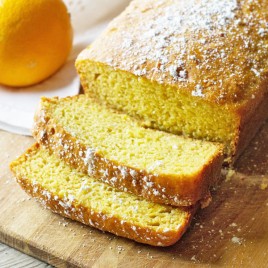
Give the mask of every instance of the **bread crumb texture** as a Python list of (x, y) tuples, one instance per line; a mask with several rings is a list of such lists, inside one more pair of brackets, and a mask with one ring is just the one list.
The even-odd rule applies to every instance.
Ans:
[(43, 98), (38, 112), (35, 117), (35, 124), (33, 134), (37, 141), (48, 148), (69, 164), (80, 171), (103, 181), (123, 191), (127, 191), (143, 197), (151, 201), (179, 206), (189, 206), (208, 196), (210, 186), (215, 184), (220, 176), (220, 170), (223, 158), (221, 145), (183, 137), (172, 134), (143, 127), (143, 123), (128, 116), (95, 102), (87, 96), (82, 95), (61, 99), (49, 99)]
[(176, 242), (184, 232), (190, 221), (191, 214), (190, 210), (171, 207), (150, 202), (127, 193), (123, 192), (82, 174), (66, 165), (55, 156), (46, 150), (42, 149), (37, 144), (31, 148), (22, 156), (11, 164), (11, 168), (15, 175), (18, 181), (26, 191), (39, 200), (45, 206), (65, 216), (95, 227), (99, 229), (104, 230), (139, 241), (139, 242), (161, 246), (171, 244)]
[[(79, 141), (91, 148), (87, 150), (85, 157), (86, 161), (91, 159), (92, 155), (97, 153), (117, 163), (121, 163), (131, 167), (136, 167), (137, 169), (150, 171), (151, 173), (166, 174), (182, 174), (188, 176), (196, 173), (206, 165), (213, 156), (219, 154), (221, 146), (217, 144), (195, 140), (143, 127), (141, 122), (132, 118), (125, 114), (119, 113), (113, 110), (100, 105), (84, 95), (62, 99), (43, 99), (41, 106), (44, 110), (45, 116), (48, 116), (55, 125), (60, 125)], [(67, 151), (72, 149), (66, 147)]]

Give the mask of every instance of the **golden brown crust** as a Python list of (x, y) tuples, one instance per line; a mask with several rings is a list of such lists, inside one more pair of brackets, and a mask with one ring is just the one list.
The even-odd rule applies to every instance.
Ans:
[(244, 121), (240, 126), (239, 132), (237, 137), (236, 152), (231, 162), (232, 163), (234, 163), (239, 157), (243, 152), (244, 150), (248, 145), (259, 129), (265, 122), (265, 121), (268, 117), (268, 92), (254, 111), (249, 114), (251, 116), (247, 116), (247, 121)]
[(81, 205), (78, 200), (73, 200), (70, 205), (70, 200), (65, 200), (45, 189), (39, 184), (24, 177), (18, 172), (16, 174), (16, 166), (19, 166), (21, 162), (27, 161), (27, 159), (32, 153), (38, 149), (39, 144), (35, 144), (30, 148), (18, 159), (11, 163), (10, 167), (21, 187), (31, 196), (41, 203), (44, 207), (49, 209), (56, 213), (68, 218), (78, 221), (84, 224), (89, 225), (103, 231), (107, 231), (117, 235), (131, 239), (141, 243), (143, 243), (155, 246), (168, 246), (177, 242), (187, 229), (198, 206), (185, 209), (187, 215), (182, 225), (178, 226), (178, 230), (174, 231), (170, 230), (166, 232), (157, 232), (149, 227), (143, 226), (139, 226), (129, 222), (123, 221), (114, 216), (107, 217), (105, 214), (96, 212), (92, 208)]
[[(193, 174), (180, 179), (177, 175), (164, 175), (154, 174), (133, 167), (129, 167), (124, 164), (114, 162), (97, 153), (93, 153), (90, 157), (89, 161), (85, 161), (87, 152), (94, 152), (94, 148), (90, 148), (78, 140), (65, 130), (63, 126), (54, 121), (49, 112), (44, 106), (36, 112), (35, 118), (35, 122), (33, 130), (33, 135), (38, 142), (53, 152), (67, 163), (81, 172), (94, 176), (97, 179), (121, 190), (129, 192), (153, 202), (177, 206), (190, 206), (202, 199), (206, 199), (209, 195), (209, 188), (216, 183), (220, 176), (221, 163), (223, 158), (220, 146), (218, 151), (197, 174)], [(47, 103), (57, 101), (57, 99), (44, 99)]]

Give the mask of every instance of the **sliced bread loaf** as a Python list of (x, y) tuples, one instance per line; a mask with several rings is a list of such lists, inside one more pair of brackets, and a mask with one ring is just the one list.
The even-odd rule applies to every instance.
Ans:
[(177, 208), (169, 206), (157, 204), (141, 199), (129, 193), (121, 192), (106, 184), (80, 173), (66, 164), (51, 153), (35, 144), (16, 160), (10, 166), (18, 181), (22, 188), (31, 196), (36, 198), (44, 206), (61, 215), (83, 223), (114, 234), (132, 239), (139, 242), (156, 246), (167, 246), (173, 244), (180, 239), (190, 223), (195, 208)]
[(79, 73), (85, 93), (95, 97), (110, 105), (131, 115), (138, 116), (146, 121), (148, 126), (178, 134), (188, 135), (194, 138), (220, 142), (225, 145), (226, 161), (234, 161), (241, 153), (260, 126), (268, 116), (268, 33), (267, 29), (268, 21), (267, 1), (249, 0), (242, 1), (228, 0), (224, 1), (214, 0), (174, 0), (170, 1), (154, 0), (134, 0), (122, 14), (112, 21), (104, 33), (86, 49), (81, 53), (76, 62), (76, 67)]
[(210, 186), (214, 184), (220, 176), (220, 172), (222, 161), (222, 146), (217, 144), (189, 139), (175, 135), (142, 127), (141, 122), (94, 102), (85, 95), (81, 95), (62, 99), (51, 99), (43, 98), (35, 117), (35, 123), (33, 133), (38, 142), (44, 145), (78, 170), (109, 184), (123, 191), (127, 191), (155, 202), (169, 204), (177, 206), (188, 206), (208, 197)]

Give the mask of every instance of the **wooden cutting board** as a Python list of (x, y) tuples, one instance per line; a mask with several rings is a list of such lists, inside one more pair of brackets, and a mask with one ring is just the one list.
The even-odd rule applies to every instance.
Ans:
[(248, 149), (238, 162), (235, 169), (235, 174), (229, 171), (228, 179), (224, 178), (222, 185), (213, 194), (213, 203), (207, 208), (197, 214), (189, 230), (179, 242), (173, 246), (166, 248), (157, 248), (144, 245), (87, 227), (54, 214), (44, 209), (19, 188), (9, 170), (8, 165), (11, 160), (17, 157), (29, 146), (33, 143), (33, 139), (0, 131), (0, 241), (51, 264), (60, 267), (72, 266), (87, 267), (190, 267), (196, 266), (201, 267), (268, 267), (268, 189), (266, 190), (268, 179), (268, 122), (261, 130)]

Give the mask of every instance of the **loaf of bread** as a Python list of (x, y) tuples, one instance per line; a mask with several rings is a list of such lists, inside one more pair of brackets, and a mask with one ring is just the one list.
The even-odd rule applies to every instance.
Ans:
[(50, 209), (54, 212), (66, 217), (114, 234), (132, 239), (139, 242), (156, 246), (167, 246), (177, 242), (186, 230), (195, 211), (196, 207), (188, 208), (177, 208), (165, 205), (161, 205), (146, 201), (128, 193), (118, 191), (116, 189), (78, 172), (67, 165), (57, 157), (35, 144), (20, 157), (11, 164), (11, 168), (18, 182), (25, 191), (31, 196), (37, 199), (44, 206)]
[(141, 118), (150, 127), (175, 133), (225, 144), (226, 161), (232, 162), (239, 156), (268, 115), (268, 0), (228, 0), (224, 1), (214, 0), (146, 0), (134, 0), (124, 12), (109, 25), (107, 29), (97, 40), (81, 53), (76, 62), (77, 67), (85, 93), (131, 115)]
[(84, 173), (89, 175), (123, 191), (127, 191), (151, 201), (178, 206), (190, 206), (199, 201), (205, 204), (209, 198), (209, 188), (216, 183), (219, 177), (223, 158), (222, 153), (222, 146), (214, 143), (191, 139), (152, 129), (144, 128), (139, 121), (101, 105), (84, 95), (80, 95), (61, 99), (55, 98), (51, 99), (43, 98), (36, 114), (33, 135), (39, 143), (45, 146), (73, 167)]

